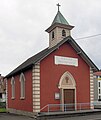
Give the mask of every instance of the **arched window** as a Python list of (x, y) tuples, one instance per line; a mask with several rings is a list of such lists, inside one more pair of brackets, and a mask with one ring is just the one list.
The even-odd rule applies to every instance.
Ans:
[(16, 98), (15, 97), (15, 81), (13, 76), (11, 79), (11, 87), (12, 99)]
[(66, 37), (66, 31), (64, 30), (62, 30), (62, 36), (65, 37)]
[(54, 30), (52, 33), (52, 39), (54, 39)]
[(23, 99), (25, 98), (25, 77), (23, 73), (21, 73), (20, 78), (20, 98)]

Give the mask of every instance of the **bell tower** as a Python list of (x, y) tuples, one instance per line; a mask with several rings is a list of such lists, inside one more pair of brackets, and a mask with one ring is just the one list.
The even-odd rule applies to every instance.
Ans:
[(71, 33), (70, 29), (71, 31), (74, 26), (69, 25), (69, 24), (62, 14), (61, 13), (59, 9), (60, 6), (58, 2), (57, 7), (58, 5), (58, 11), (51, 25), (47, 30), (46, 28), (46, 32), (50, 33), (49, 34), (49, 48), (50, 48), (56, 45), (62, 40), (66, 37), (71, 35)]

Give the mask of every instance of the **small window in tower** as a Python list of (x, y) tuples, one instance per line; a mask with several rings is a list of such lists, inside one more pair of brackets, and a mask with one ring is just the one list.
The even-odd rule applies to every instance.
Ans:
[(66, 33), (65, 30), (62, 30), (62, 36), (65, 37), (66, 37)]
[(54, 30), (52, 33), (52, 39), (54, 39)]

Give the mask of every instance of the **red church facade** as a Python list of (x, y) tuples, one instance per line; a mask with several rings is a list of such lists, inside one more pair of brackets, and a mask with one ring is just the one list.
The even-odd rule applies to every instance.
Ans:
[[(75, 80), (76, 84), (76, 90), (75, 92), (76, 96), (74, 101), (78, 103), (90, 103), (90, 72), (90, 68), (84, 61), (75, 51), (72, 47), (72, 46), (66, 43), (57, 50), (48, 56), (43, 60), (41, 61), (40, 66), (41, 66), (40, 80), (41, 96), (40, 100), (41, 104), (41, 108), (45, 106), (48, 103), (53, 104), (64, 104), (64, 101), (61, 103), (60, 98), (59, 100), (55, 100), (55, 93), (60, 93), (61, 89), (59, 89), (59, 83), (62, 76), (66, 72), (71, 74)], [(79, 66), (77, 67), (73, 66), (59, 65), (55, 65), (54, 62), (54, 56), (64, 56), (68, 57), (77, 58), (79, 59)], [(86, 98), (85, 96), (86, 93)], [(65, 103), (68, 104), (70, 103)]]
[[(70, 31), (70, 30), (74, 27), (69, 25), (59, 10), (51, 26), (46, 30), (49, 34), (49, 47), (45, 49), (44, 50), (28, 59), (9, 74), (6, 76), (7, 80), (7, 108), (9, 112), (25, 114), (27, 113), (31, 113), (31, 114), (39, 112), (47, 111), (47, 106), (50, 104), (54, 104), (54, 107), (57, 103), (58, 105), (58, 109), (60, 109), (64, 112), (64, 107), (60, 107), (60, 105), (73, 104), (73, 109), (78, 110), (79, 108), (78, 103), (82, 103), (89, 104), (88, 108), (86, 109), (93, 109), (93, 106), (91, 106), (91, 102), (92, 104), (94, 100), (94, 89), (93, 76), (93, 72), (98, 71), (98, 69), (96, 66), (84, 52), (75, 41), (71, 36)], [(56, 111), (57, 106), (51, 109)]]

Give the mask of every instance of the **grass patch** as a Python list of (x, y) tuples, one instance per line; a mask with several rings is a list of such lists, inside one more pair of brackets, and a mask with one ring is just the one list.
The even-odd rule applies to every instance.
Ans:
[(6, 108), (0, 108), (0, 112), (6, 112)]

